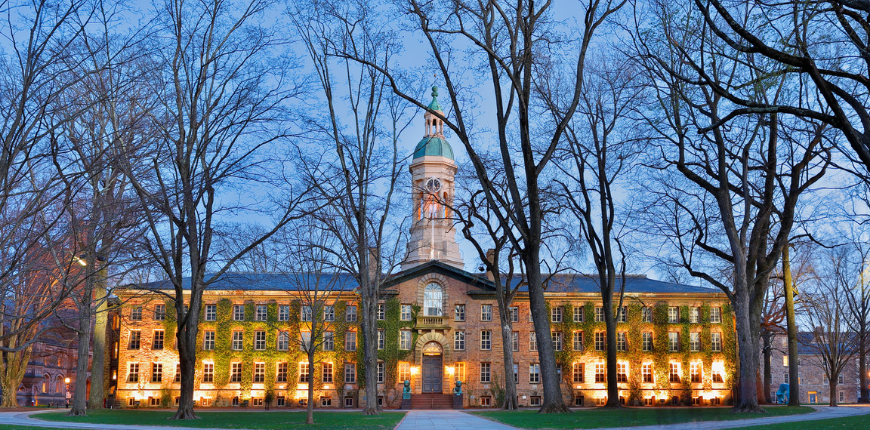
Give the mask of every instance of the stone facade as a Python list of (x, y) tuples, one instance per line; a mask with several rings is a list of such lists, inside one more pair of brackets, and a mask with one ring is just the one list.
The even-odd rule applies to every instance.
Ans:
[[(830, 385), (822, 363), (821, 358), (799, 341), (798, 346), (801, 403), (814, 403), (829, 404), (831, 395)], [(786, 334), (777, 334), (771, 341), (771, 399), (776, 399), (775, 394), (780, 384), (789, 382), (788, 371), (788, 348)], [(846, 365), (840, 375), (836, 388), (835, 401), (839, 403), (856, 403), (859, 395), (858, 364), (858, 357), (854, 356)], [(811, 340), (811, 333), (798, 333), (799, 339), (807, 342)]]

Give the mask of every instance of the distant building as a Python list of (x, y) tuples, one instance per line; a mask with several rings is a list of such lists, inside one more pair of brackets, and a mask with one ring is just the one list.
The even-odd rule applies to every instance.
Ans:
[[(812, 342), (813, 335), (809, 332), (798, 332), (798, 356), (800, 384), (801, 403), (822, 403), (826, 404), (830, 402), (830, 384), (826, 376), (821, 359), (813, 348), (806, 346)], [(791, 358), (788, 354), (787, 336), (783, 334), (776, 334), (771, 341), (772, 348), (771, 353), (771, 398), (776, 399), (775, 392), (781, 383), (790, 383), (788, 365)], [(836, 403), (856, 403), (860, 393), (858, 374), (858, 358), (856, 354), (845, 367), (839, 376), (837, 384)]]
[[(570, 405), (592, 405), (605, 403), (605, 329), (596, 278), (577, 274), (552, 276), (545, 294), (550, 314), (534, 316), (551, 319), (551, 339), (535, 339), (527, 291), (522, 289), (510, 310), (513, 326), (510, 340), (514, 359), (512, 374), (505, 375), (498, 307), (492, 282), (482, 275), (466, 272), (455, 239), (456, 234), (449, 211), (457, 168), (440, 119), (426, 112), (424, 138), (416, 146), (411, 164), (413, 220), (407, 254), (401, 269), (384, 283), (378, 315), (378, 361), (377, 381), (379, 398), (387, 408), (400, 406), (402, 381), (409, 379), (413, 396), (444, 396), (452, 392), (455, 381), (463, 381), (465, 407), (496, 407), (506, 376), (517, 380), (519, 405), (534, 406), (543, 402), (537, 342), (553, 342), (561, 374), (563, 396)], [(316, 316), (305, 308), (297, 281), (280, 274), (226, 274), (206, 290), (200, 315), (195, 392), (197, 406), (261, 405), (270, 393), (278, 406), (300, 406), (310, 384), (314, 384), (318, 407), (358, 407), (363, 399), (362, 339), (355, 282), (344, 274), (321, 274), (339, 285), (328, 298), (329, 311)], [(730, 401), (735, 364), (734, 324), (726, 296), (721, 291), (652, 280), (640, 275), (627, 277), (624, 307), (618, 314), (618, 375), (620, 400), (632, 404), (724, 404)], [(118, 291), (122, 303), (116, 348), (117, 399), (122, 406), (159, 406), (176, 402), (180, 381), (173, 306), (164, 293), (171, 293), (172, 286), (166, 281), (129, 287)], [(321, 318), (333, 325), (312, 369), (298, 346), (308, 337), (311, 318)], [(428, 109), (441, 112), (435, 97)]]

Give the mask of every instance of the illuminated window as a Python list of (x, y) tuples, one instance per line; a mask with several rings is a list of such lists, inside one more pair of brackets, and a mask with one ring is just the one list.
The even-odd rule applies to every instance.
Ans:
[(322, 378), (321, 382), (326, 383), (333, 383), (333, 364), (329, 362), (323, 362), (322, 365)]
[(254, 363), (254, 367), (253, 380), (254, 383), (263, 383), (265, 379), (265, 363)]
[(139, 380), (139, 363), (129, 363), (129, 368), (127, 382), (138, 382)]
[(573, 351), (584, 351), (584, 335), (582, 331), (574, 331), (573, 334)]
[(680, 367), (679, 363), (670, 362), (670, 369), (669, 374), (670, 382), (674, 382), (679, 383), (680, 381)]
[(595, 383), (602, 383), (606, 382), (606, 365), (603, 363), (595, 363)]
[(214, 379), (214, 363), (203, 363), (203, 376), (202, 383), (213, 383)]
[(163, 378), (163, 368), (162, 363), (152, 363), (152, 369), (151, 382), (153, 383), (158, 382), (162, 382)]
[(398, 369), (399, 381), (403, 381), (410, 380), (410, 364), (406, 362), (402, 362), (398, 364)]
[(628, 367), (627, 363), (617, 363), (617, 382), (627, 382), (628, 371)]
[(282, 383), (288, 381), (288, 362), (281, 362), (277, 364), (276, 375), (276, 382)]
[(701, 383), (701, 363), (694, 362), (690, 364), (690, 377), (692, 383)]
[(231, 373), (230, 382), (241, 382), (242, 374), (242, 362), (231, 363)]
[(652, 370), (652, 365), (648, 363), (642, 365), (642, 379), (644, 383), (652, 383), (654, 382)]
[(466, 372), (466, 366), (464, 362), (455, 362), (454, 364), (455, 370), (454, 375), (455, 381), (460, 381), (465, 382)]
[(306, 383), (310, 382), (309, 363), (305, 362), (301, 362), (299, 365), (299, 383)]
[(574, 383), (583, 383), (585, 379), (584, 375), (585, 371), (585, 364), (576, 362), (572, 366), (572, 374)]

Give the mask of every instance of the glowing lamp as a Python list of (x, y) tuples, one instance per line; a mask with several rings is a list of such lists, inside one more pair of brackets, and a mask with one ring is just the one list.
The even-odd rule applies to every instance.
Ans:
[(68, 377), (65, 378), (65, 383), (68, 384), (70, 384), (70, 378)]
[(449, 375), (453, 375), (455, 371), (455, 367), (453, 366), (448, 366), (447, 365), (446, 370)]
[(410, 369), (411, 374), (414, 375), (419, 374), (420, 369), (419, 366), (411, 366)]

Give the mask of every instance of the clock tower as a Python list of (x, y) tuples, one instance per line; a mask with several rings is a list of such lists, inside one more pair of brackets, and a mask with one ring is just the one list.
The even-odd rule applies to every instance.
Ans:
[(433, 112), (443, 115), (437, 100), (437, 87), (433, 87), (432, 95), (433, 99), (424, 115), (424, 136), (415, 148), (410, 169), (412, 180), (411, 194), (412, 198), (413, 216), (407, 253), (401, 267), (404, 270), (432, 260), (438, 260), (464, 270), (464, 264), (455, 239), (456, 234), (451, 213), (455, 188), (454, 180), (457, 169), (452, 149), (443, 134), (443, 122)]

